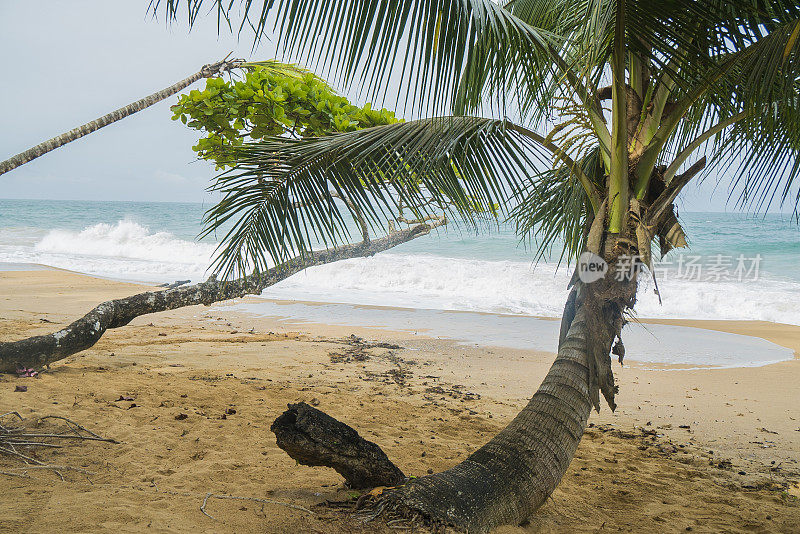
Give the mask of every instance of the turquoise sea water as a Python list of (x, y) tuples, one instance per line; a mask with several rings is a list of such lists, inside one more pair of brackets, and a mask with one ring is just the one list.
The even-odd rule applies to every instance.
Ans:
[(104, 223), (113, 224), (121, 220), (132, 221), (156, 231), (165, 231), (182, 240), (194, 240), (201, 230), (201, 220), (205, 210), (202, 204), (194, 203), (138, 202), (54, 200), (32, 200), (0, 199), (0, 230), (7, 231), (11, 229), (27, 230), (34, 233), (52, 229), (73, 230), (82, 230), (91, 226)]
[[(533, 253), (508, 226), (479, 233), (453, 227), (403, 245), (376, 257), (357, 259), (308, 270), (266, 291), (264, 296), (285, 299), (386, 305), (419, 308), (551, 316), (559, 316), (570, 270), (554, 261), (533, 262)], [(205, 206), (200, 204), (14, 200), (0, 200), (0, 263), (39, 263), (112, 278), (156, 282), (205, 278), (217, 244), (213, 237), (197, 241)], [(691, 242), (689, 250), (671, 254), (658, 273), (663, 301), (661, 305), (646, 282), (637, 309), (641, 317), (668, 317), (758, 319), (800, 324), (800, 227), (787, 215), (750, 216), (736, 213), (684, 213), (680, 216)], [(684, 260), (693, 258), (703, 269), (686, 272)]]

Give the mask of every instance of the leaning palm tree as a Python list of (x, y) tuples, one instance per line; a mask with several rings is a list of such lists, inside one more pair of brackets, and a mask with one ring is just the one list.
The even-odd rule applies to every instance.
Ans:
[[(593, 282), (575, 276), (565, 307), (557, 359), (529, 403), (505, 429), (461, 463), (444, 472), (419, 478), (384, 494), (372, 505), (375, 513), (418, 517), (477, 533), (526, 520), (555, 489), (574, 455), (592, 407), (599, 409), (601, 392), (613, 410), (616, 392), (609, 354), (624, 355), (620, 332), (635, 304), (638, 283), (651, 265), (651, 248), (657, 240), (661, 254), (686, 243), (673, 203), (690, 180), (715, 171), (731, 176), (742, 206), (764, 207), (776, 200), (797, 203), (792, 183), (799, 170), (800, 3), (779, 1), (663, 0), (512, 0), (501, 4), (491, 0), (350, 0), (346, 2), (318, 0), (211, 1), (223, 17), (243, 15), (241, 28), (253, 28), (258, 38), (275, 28), (286, 54), (333, 74), (340, 84), (358, 83), (370, 94), (382, 94), (391, 83), (400, 83), (415, 112), (432, 116), (446, 110), (446, 115), (319, 138), (270, 138), (232, 150), (238, 165), (218, 179), (231, 207), (252, 223), (231, 234), (221, 262), (227, 265), (258, 265), (305, 249), (312, 238), (335, 243), (344, 233), (342, 210), (357, 210), (372, 221), (403, 208), (422, 218), (439, 209), (472, 225), (478, 213), (510, 212), (521, 231), (532, 232), (543, 251), (560, 242), (568, 259), (587, 256), (611, 266), (605, 277)], [(191, 23), (203, 0), (153, 0), (151, 8), (174, 19), (185, 4)], [(348, 202), (334, 205), (331, 190)]]
[(205, 78), (209, 78), (239, 67), (243, 64), (243, 60), (230, 60), (226, 58), (221, 61), (203, 66), (199, 71), (168, 87), (89, 122), (36, 145), (0, 163), (0, 175), (5, 173), (46, 154), (62, 146), (149, 107), (179, 92), (199, 80)]
[(64, 145), (83, 137), (111, 124), (152, 106), (177, 93), (201, 79), (214, 77), (235, 69), (251, 67), (255, 65), (280, 74), (301, 76), (303, 71), (292, 66), (273, 60), (247, 63), (239, 59), (230, 59), (226, 58), (216, 63), (204, 65), (199, 71), (168, 87), (116, 110), (34, 146), (0, 163), (0, 175), (10, 171)]

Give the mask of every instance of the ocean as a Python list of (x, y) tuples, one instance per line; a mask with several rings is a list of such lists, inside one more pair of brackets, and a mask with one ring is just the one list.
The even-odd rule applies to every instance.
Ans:
[[(572, 268), (558, 262), (558, 254), (535, 263), (531, 246), (521, 241), (510, 226), (502, 225), (484, 229), (480, 234), (466, 228), (450, 227), (376, 256), (312, 268), (266, 290), (262, 296), (272, 299), (389, 306), (412, 309), (468, 311), (529, 316), (558, 317), (561, 313)], [(197, 282), (206, 278), (218, 242), (212, 238), (197, 240), (205, 207), (201, 204), (19, 200), (0, 200), (0, 262), (42, 264), (114, 279), (161, 283), (187, 279)], [(655, 294), (652, 279), (643, 284), (636, 310), (640, 318), (670, 318), (762, 320), (800, 325), (800, 226), (788, 215), (751, 216), (737, 213), (681, 213), (681, 218), (690, 240), (690, 249), (671, 253), (656, 269), (662, 304)]]

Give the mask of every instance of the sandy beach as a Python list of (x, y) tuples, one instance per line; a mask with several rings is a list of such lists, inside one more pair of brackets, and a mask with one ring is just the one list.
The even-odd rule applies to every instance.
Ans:
[[(17, 411), (31, 427), (44, 415), (65, 416), (118, 443), (86, 442), (40, 453), (41, 460), (86, 471), (64, 470), (62, 474), (30, 470), (27, 478), (7, 474), (20, 464), (0, 456), (0, 531), (15, 532), (381, 532), (384, 527), (360, 522), (317, 504), (350, 497), (334, 470), (299, 466), (277, 447), (268, 426), (292, 402), (307, 401), (357, 429), (366, 438), (377, 443), (409, 475), (421, 475), (453, 466), (504, 426), (533, 393), (554, 357), (546, 352), (470, 345), (403, 332), (326, 324), (308, 324), (248, 315), (225, 303), (140, 317), (128, 326), (108, 332), (95, 347), (60, 362), (34, 379), (0, 375), (0, 412)], [(664, 320), (656, 322), (760, 337), (795, 351), (795, 359), (761, 367), (693, 370), (637, 363), (633, 354), (625, 366), (613, 366), (620, 388), (617, 412), (593, 413), (576, 457), (553, 498), (525, 526), (500, 528), (504, 533), (625, 531), (632, 532), (795, 532), (800, 521), (800, 411), (800, 327), (762, 322)], [(0, 272), (0, 340), (9, 340), (52, 332), (102, 301), (142, 292), (145, 287), (54, 270)], [(357, 339), (394, 344), (401, 348), (366, 348)]]

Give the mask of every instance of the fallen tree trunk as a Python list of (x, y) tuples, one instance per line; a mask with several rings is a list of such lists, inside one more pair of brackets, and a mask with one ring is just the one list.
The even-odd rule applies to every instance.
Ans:
[(276, 435), (277, 445), (293, 459), (303, 465), (331, 467), (344, 477), (350, 488), (361, 489), (382, 486), (397, 486), (404, 483), (406, 478), (402, 471), (391, 462), (379, 446), (361, 437), (354, 429), (306, 403), (289, 404), (287, 410), (272, 423), (271, 430)]
[(199, 304), (206, 305), (251, 294), (258, 294), (266, 288), (310, 267), (352, 258), (370, 256), (427, 234), (434, 228), (445, 224), (445, 220), (441, 219), (433, 223), (418, 224), (409, 228), (392, 232), (382, 238), (325, 250), (312, 252), (288, 261), (258, 276), (249, 276), (230, 281), (218, 281), (212, 278), (206, 282), (186, 287), (141, 293), (130, 297), (104, 302), (85, 315), (68, 326), (52, 334), (32, 337), (12, 342), (0, 342), (0, 373), (12, 373), (22, 368), (40, 368), (93, 346), (107, 330), (127, 325), (135, 318), (144, 315)]

